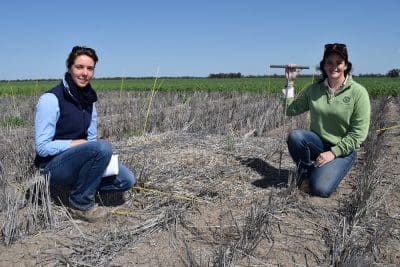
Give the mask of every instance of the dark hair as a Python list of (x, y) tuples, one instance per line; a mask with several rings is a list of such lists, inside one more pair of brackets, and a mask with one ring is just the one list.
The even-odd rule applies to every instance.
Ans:
[(331, 44), (326, 44), (324, 47), (324, 52), (323, 59), (320, 61), (319, 68), (322, 73), (323, 78), (319, 81), (324, 81), (328, 76), (324, 69), (325, 61), (328, 56), (332, 54), (337, 54), (344, 59), (344, 60), (347, 65), (347, 69), (343, 72), (346, 76), (351, 72), (352, 68), (352, 64), (348, 59), (348, 55), (347, 48), (345, 44), (337, 43), (333, 43)]
[(69, 70), (71, 66), (72, 66), (76, 58), (81, 55), (85, 55), (91, 57), (96, 65), (97, 61), (98, 63), (98, 58), (96, 53), (94, 49), (83, 46), (74, 46), (68, 57), (66, 61), (66, 65)]

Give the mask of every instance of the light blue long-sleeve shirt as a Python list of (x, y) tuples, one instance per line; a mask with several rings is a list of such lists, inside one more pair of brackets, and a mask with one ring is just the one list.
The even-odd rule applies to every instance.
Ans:
[[(35, 148), (38, 155), (43, 157), (47, 156), (56, 155), (70, 148), (72, 140), (53, 140), (56, 129), (56, 125), (60, 115), (60, 110), (57, 97), (52, 93), (45, 93), (40, 97), (36, 107), (35, 122)], [(93, 104), (92, 116), (90, 125), (88, 129), (88, 134), (87, 141), (93, 141), (97, 139), (97, 113), (95, 104)]]

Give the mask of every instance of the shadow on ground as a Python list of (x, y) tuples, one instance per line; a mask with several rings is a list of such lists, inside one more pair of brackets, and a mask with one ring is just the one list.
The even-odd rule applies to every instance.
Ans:
[(289, 171), (284, 169), (279, 170), (260, 158), (236, 158), (240, 163), (246, 166), (251, 168), (259, 174), (262, 178), (258, 180), (252, 182), (253, 185), (260, 188), (277, 187), (281, 188), (286, 187), (288, 183)]

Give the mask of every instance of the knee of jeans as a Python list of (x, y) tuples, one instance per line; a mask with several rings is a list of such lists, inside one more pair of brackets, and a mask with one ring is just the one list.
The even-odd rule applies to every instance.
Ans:
[(102, 140), (98, 140), (98, 141), (93, 142), (96, 152), (97, 151), (103, 155), (107, 157), (111, 157), (112, 153), (112, 148), (110, 143), (106, 141)]
[(287, 140), (286, 140), (289, 145), (291, 144), (298, 143), (298, 142), (302, 137), (302, 135), (301, 130), (295, 130), (291, 131), (288, 135)]
[(120, 182), (120, 186), (122, 190), (128, 190), (133, 187), (136, 183), (136, 179), (134, 173), (128, 168), (122, 164), (120, 164), (120, 174), (119, 178)]
[(133, 187), (136, 183), (136, 180), (133, 174), (131, 175), (130, 175), (126, 177), (125, 178), (121, 183), (121, 186), (122, 190), (128, 190)]
[(133, 187), (136, 183), (136, 180), (134, 176), (132, 175), (128, 181), (127, 184), (129, 187), (129, 188)]
[(314, 185), (310, 185), (312, 194), (316, 196), (322, 197), (325, 198), (331, 197), (329, 196), (334, 192), (331, 189), (326, 187), (321, 184), (312, 184)]

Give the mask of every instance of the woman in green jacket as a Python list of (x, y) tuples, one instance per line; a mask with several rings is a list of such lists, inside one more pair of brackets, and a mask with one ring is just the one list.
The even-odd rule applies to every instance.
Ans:
[(311, 194), (323, 197), (329, 197), (336, 189), (341, 181), (349, 171), (356, 157), (356, 150), (366, 138), (368, 133), (370, 120), (370, 102), (368, 93), (364, 87), (353, 80), (351, 74), (352, 65), (349, 61), (346, 45), (336, 43), (332, 44), (326, 44), (322, 61), (320, 63), (320, 69), (323, 76), (321, 80), (307, 88), (294, 97), (294, 80), (299, 71), (294, 64), (288, 64), (286, 68), (287, 85), (283, 91), (287, 100), (286, 115), (293, 116), (310, 111), (310, 130), (293, 130), (288, 136), (287, 142), (289, 152), (298, 167), (299, 186), (304, 180), (308, 180)]

